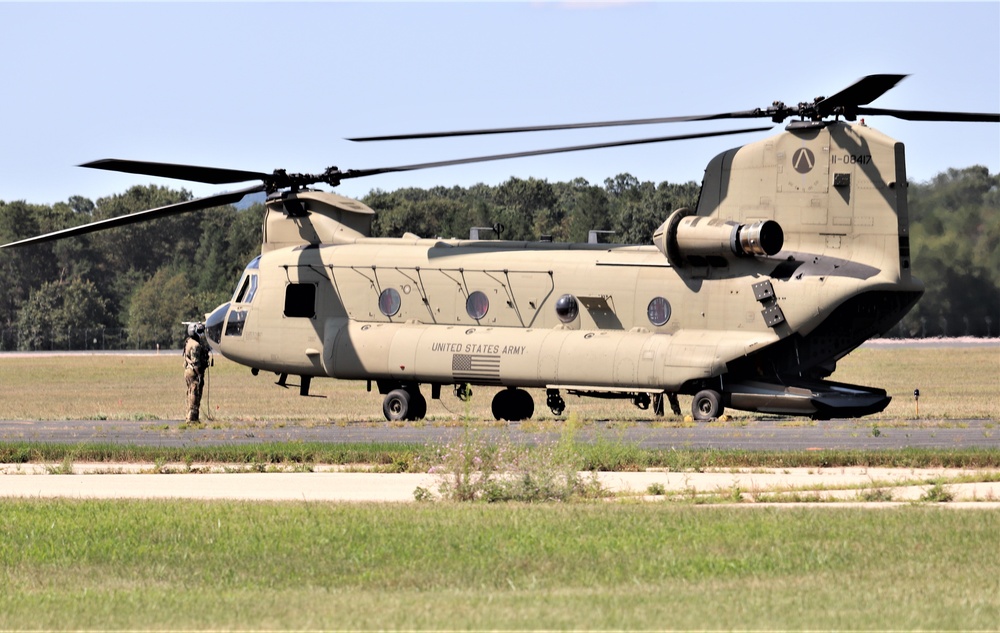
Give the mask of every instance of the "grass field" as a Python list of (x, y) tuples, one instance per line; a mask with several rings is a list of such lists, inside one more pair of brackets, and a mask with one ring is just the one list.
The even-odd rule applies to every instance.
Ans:
[[(175, 355), (157, 356), (132, 356), (0, 357), (0, 419), (64, 419), (125, 420), (184, 419), (185, 393), (181, 359)], [(912, 390), (920, 388), (919, 417), (931, 419), (1000, 419), (1000, 345), (969, 348), (863, 348), (842, 360), (832, 380), (885, 388), (894, 398), (884, 413), (867, 417), (866, 421), (911, 419), (917, 416)], [(203, 410), (218, 422), (328, 422), (383, 421), (380, 394), (367, 392), (365, 383), (314, 379), (310, 398), (299, 397), (296, 377), (290, 377), (288, 390), (276, 386), (273, 374), (251, 375), (248, 369), (218, 357), (211, 371)], [(476, 387), (472, 402), (464, 404), (445, 388), (439, 401), (428, 399), (428, 418), (423, 424), (491, 420), (490, 403), (494, 389)], [(565, 415), (575, 415), (580, 420), (658, 420), (648, 411), (641, 411), (627, 402), (569, 397)], [(554, 419), (544, 405), (544, 391), (534, 390), (537, 422)], [(736, 420), (754, 419), (755, 414), (728, 411)], [(668, 414), (662, 423), (679, 424), (682, 418)], [(689, 411), (690, 398), (681, 397), (682, 410)]]
[(0, 501), (0, 629), (648, 629), (926, 629), (995, 630), (1000, 617), (999, 511), (949, 511), (933, 507), (905, 507), (893, 510), (700, 508), (650, 504), (465, 505), (461, 504), (367, 505), (62, 501)]
[[(995, 630), (1000, 619), (1000, 511), (984, 508), (962, 511), (923, 504), (886, 509), (720, 507), (622, 500), (539, 504), (373, 504), (0, 500), (0, 630), (326, 629), (736, 629)], [(185, 413), (180, 357), (166, 356), (0, 357), (0, 419), (177, 420)], [(890, 425), (914, 417), (912, 389), (921, 388), (920, 415), (943, 424), (958, 418), (1000, 419), (1000, 346), (968, 349), (863, 349), (843, 360), (834, 380), (885, 387), (896, 398), (887, 411), (858, 423)], [(310, 399), (218, 358), (205, 404), (217, 425), (383, 423), (379, 397), (360, 384), (317, 379)], [(3, 461), (66, 462), (73, 459), (271, 463), (378, 463), (391, 470), (419, 469), (427, 447), (288, 444), (244, 447), (198, 447), (181, 450), (115, 446), (57, 446), (9, 443), (0, 446)], [(860, 465), (997, 467), (1000, 457), (995, 450), (838, 452), (778, 454), (755, 451), (646, 451), (613, 442), (576, 445), (586, 468), (665, 467), (671, 469)], [(568, 398), (569, 426), (539, 407), (537, 428), (558, 429), (597, 420), (647, 420), (659, 424), (684, 424), (679, 417), (658, 420), (626, 403)], [(489, 389), (479, 389), (468, 406), (449, 393), (430, 405), (427, 424), (491, 426)], [(755, 417), (735, 412), (734, 426)]]

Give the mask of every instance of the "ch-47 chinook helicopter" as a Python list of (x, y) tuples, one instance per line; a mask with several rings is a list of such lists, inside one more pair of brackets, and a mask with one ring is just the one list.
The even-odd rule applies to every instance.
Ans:
[(709, 115), (377, 137), (350, 140), (391, 140), (726, 119), (765, 118), (777, 123), (795, 117), (779, 134), (722, 153), (708, 163), (697, 208), (673, 210), (646, 245), (627, 245), (444, 239), (407, 234), (390, 238), (370, 237), (372, 210), (360, 202), (308, 187), (378, 174), (525, 156), (767, 130), (759, 128), (652, 138), (385, 168), (342, 171), (334, 167), (315, 175), (257, 172), (113, 159), (91, 162), (86, 167), (217, 184), (259, 180), (258, 185), (89, 224), (4, 245), (21, 246), (237, 202), (250, 193), (268, 192), (261, 253), (244, 270), (231, 300), (206, 315), (207, 336), (217, 353), (253, 369), (301, 376), (301, 391), (307, 394), (312, 376), (375, 382), (387, 419), (421, 419), (427, 411), (422, 384), (438, 399), (443, 385), (467, 395), (469, 385), (499, 386), (491, 407), (497, 419), (520, 420), (532, 417), (535, 405), (526, 387), (547, 389), (546, 405), (558, 416), (566, 406), (561, 393), (629, 399), (662, 415), (665, 397), (678, 414), (677, 394), (691, 395), (695, 419), (717, 418), (725, 408), (823, 418), (863, 416), (883, 410), (891, 400), (884, 390), (827, 381), (837, 361), (871, 337), (888, 332), (920, 298), (924, 286), (911, 275), (904, 145), (857, 121), (859, 115), (884, 115), (919, 121), (1000, 122), (1000, 114), (880, 109), (866, 106), (903, 79), (904, 75), (871, 75), (830, 97), (790, 106), (777, 101), (769, 108)]

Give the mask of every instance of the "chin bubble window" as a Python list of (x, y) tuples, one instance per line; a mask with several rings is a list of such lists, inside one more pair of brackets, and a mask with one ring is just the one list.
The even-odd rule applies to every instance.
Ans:
[(467, 314), (474, 320), (481, 320), (487, 313), (489, 309), (489, 300), (485, 293), (479, 291), (475, 291), (468, 296), (466, 303)]
[(399, 292), (393, 288), (387, 288), (382, 291), (379, 297), (379, 309), (382, 314), (388, 317), (391, 317), (397, 314), (401, 306), (401, 298)]
[(667, 323), (671, 315), (671, 309), (667, 299), (660, 297), (656, 297), (649, 302), (647, 309), (647, 315), (650, 322), (656, 326), (661, 326)]
[(575, 296), (568, 294), (564, 294), (555, 302), (555, 311), (560, 321), (564, 323), (569, 323), (575, 320), (579, 313), (579, 307)]

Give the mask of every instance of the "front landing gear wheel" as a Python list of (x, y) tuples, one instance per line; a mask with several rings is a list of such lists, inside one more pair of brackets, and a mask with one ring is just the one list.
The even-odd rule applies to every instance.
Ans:
[(692, 413), (695, 420), (710, 420), (715, 419), (721, 416), (724, 410), (720, 394), (713, 390), (707, 389), (699, 392), (695, 395), (692, 404)]
[(390, 421), (396, 421), (408, 419), (411, 409), (411, 393), (403, 389), (394, 389), (385, 396), (383, 403), (383, 413), (385, 418)]
[(388, 421), (412, 420), (419, 420), (425, 417), (427, 410), (427, 402), (417, 388), (409, 389), (399, 388), (391, 391), (386, 395), (383, 404), (383, 414)]

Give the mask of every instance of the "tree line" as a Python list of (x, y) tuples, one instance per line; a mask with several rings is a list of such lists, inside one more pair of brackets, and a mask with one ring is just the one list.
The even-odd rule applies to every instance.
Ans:
[[(190, 213), (64, 240), (0, 252), (0, 274), (5, 286), (0, 295), (0, 350), (179, 347), (184, 339), (182, 321), (195, 320), (230, 297), (241, 270), (260, 250), (263, 203), (240, 209), (230, 206)], [(652, 183), (623, 173), (596, 186), (581, 178), (567, 182), (512, 178), (496, 186), (409, 188), (392, 191), (373, 190), (361, 200), (378, 212), (373, 221), (373, 235), (394, 237), (408, 231), (423, 236), (468, 237), (470, 227), (496, 227), (503, 239), (535, 240), (548, 235), (555, 241), (586, 241), (591, 230), (612, 231), (612, 242), (648, 244), (656, 227), (677, 207), (695, 207), (700, 187), (695, 183)], [(913, 271), (928, 286), (924, 298), (890, 335), (895, 336), (996, 336), (1000, 328), (1000, 177), (979, 166), (949, 170), (924, 183), (911, 183), (909, 190)], [(0, 244), (94, 221), (191, 199), (190, 191), (149, 185), (93, 201), (77, 196), (53, 205), (0, 201)]]

